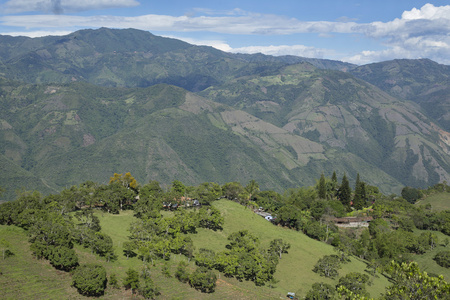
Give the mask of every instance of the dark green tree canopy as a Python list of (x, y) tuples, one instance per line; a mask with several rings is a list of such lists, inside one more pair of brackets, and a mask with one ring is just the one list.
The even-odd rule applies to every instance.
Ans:
[(73, 286), (77, 288), (80, 293), (87, 296), (101, 296), (106, 288), (107, 280), (106, 272), (105, 268), (101, 265), (91, 264), (86, 264), (80, 266), (76, 268), (72, 278)]

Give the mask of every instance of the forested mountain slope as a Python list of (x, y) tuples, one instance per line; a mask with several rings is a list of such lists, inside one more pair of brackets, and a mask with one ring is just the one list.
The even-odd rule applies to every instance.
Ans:
[[(448, 68), (430, 61), (396, 61), (358, 67), (340, 62), (286, 56), (277, 58), (260, 54), (251, 55), (231, 54), (208, 47), (200, 47), (133, 29), (119, 30), (103, 28), (96, 30), (82, 30), (63, 37), (32, 38), (0, 36), (0, 150), (8, 200), (19, 187), (16, 175), (26, 176), (31, 188), (46, 192), (88, 180), (101, 181), (115, 172), (130, 172), (143, 183), (151, 179), (167, 184), (177, 179), (191, 185), (207, 181), (225, 182), (257, 180), (263, 188), (282, 189), (310, 184), (323, 173), (329, 175), (335, 170), (353, 180), (358, 172), (364, 175), (364, 180), (381, 188), (383, 192), (399, 192), (403, 185), (424, 187), (450, 178), (449, 135), (447, 126)], [(414, 93), (398, 93), (377, 82), (388, 82), (398, 77), (400, 89)], [(409, 72), (403, 67), (392, 73), (383, 73), (388, 64), (415, 66)], [(423, 76), (411, 77), (423, 69)], [(363, 80), (379, 86), (384, 92)]]

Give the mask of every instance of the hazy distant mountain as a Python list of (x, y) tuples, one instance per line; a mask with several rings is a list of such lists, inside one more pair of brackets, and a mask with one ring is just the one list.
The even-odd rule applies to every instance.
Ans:
[(362, 66), (354, 69), (350, 72), (354, 75), (373, 84), (394, 96), (403, 99), (411, 100), (418, 103), (434, 120), (446, 130), (450, 131), (450, 66), (442, 65), (427, 59), (413, 60), (405, 60), (396, 60)]
[[(281, 190), (290, 187), (313, 184), (323, 171), (328, 177), (335, 169), (340, 177), (345, 173), (353, 180), (357, 173), (370, 184), (377, 185), (385, 192), (399, 192), (403, 185), (424, 186), (450, 179), (449, 134), (447, 129), (448, 67), (425, 60), (389, 62), (359, 67), (339, 62), (286, 56), (277, 58), (260, 54), (252, 55), (229, 54), (209, 47), (198, 47), (177, 40), (158, 37), (140, 30), (115, 30), (103, 28), (98, 30), (82, 30), (63, 37), (32, 38), (0, 36), (0, 107), (0, 159), (3, 185), (8, 188), (8, 197), (25, 182), (27, 187), (46, 192), (88, 180), (103, 182), (115, 172), (130, 172), (142, 183), (155, 179), (166, 185), (177, 178), (187, 184), (196, 184), (207, 181), (222, 183), (233, 181), (247, 182), (253, 178), (265, 189)], [(392, 79), (400, 88), (392, 88)], [(439, 105), (439, 110), (432, 110), (433, 105)], [(389, 66), (397, 66), (387, 73)], [(380, 87), (384, 92), (365, 81)]]

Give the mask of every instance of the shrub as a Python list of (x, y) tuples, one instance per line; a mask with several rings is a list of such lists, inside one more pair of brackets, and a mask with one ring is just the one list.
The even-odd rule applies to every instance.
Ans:
[(438, 264), (443, 267), (448, 268), (450, 267), (450, 251), (441, 251), (435, 255), (434, 259), (436, 262)]
[(205, 267), (198, 267), (189, 277), (190, 282), (191, 286), (205, 293), (213, 293), (215, 289), (217, 277), (213, 271), (208, 269)]
[(90, 296), (98, 296), (103, 295), (107, 282), (106, 272), (105, 268), (101, 265), (91, 264), (82, 265), (75, 269), (73, 276), (73, 286), (78, 289), (78, 292), (83, 295)]

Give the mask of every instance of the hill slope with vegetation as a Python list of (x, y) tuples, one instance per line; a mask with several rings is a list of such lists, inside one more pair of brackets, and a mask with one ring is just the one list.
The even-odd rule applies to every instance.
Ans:
[[(208, 47), (198, 47), (181, 41), (156, 36), (144, 31), (101, 28), (97, 30), (81, 30), (66, 36), (35, 38), (0, 36), (0, 151), (6, 192), (3, 200), (11, 200), (23, 183), (46, 193), (86, 180), (101, 181), (113, 172), (132, 172), (140, 181), (157, 180), (168, 186), (174, 177), (190, 184), (213, 181), (223, 184), (228, 181), (246, 182), (254, 178), (264, 187), (280, 191), (298, 184), (309, 185), (323, 173), (344, 172), (353, 180), (359, 171), (370, 184), (378, 186), (385, 193), (399, 193), (404, 185), (423, 188), (450, 179), (449, 134), (445, 121), (448, 113), (445, 91), (448, 87), (448, 67), (425, 60), (404, 60), (357, 67), (340, 62), (287, 56), (275, 57), (260, 54), (248, 55), (227, 53)], [(392, 88), (391, 80), (396, 80), (398, 88)]]
[[(208, 182), (189, 187), (176, 179), (166, 191), (155, 180), (141, 186), (131, 174), (113, 174), (107, 185), (88, 181), (44, 198), (39, 192), (24, 192), (15, 200), (0, 205), (0, 272), (0, 287), (5, 298), (58, 298), (62, 296), (77, 299), (93, 296), (109, 299), (139, 295), (143, 298), (224, 299), (278, 299), (291, 292), (304, 299), (348, 299), (352, 293), (366, 299), (396, 299), (401, 296), (417, 293), (441, 299), (450, 293), (449, 270), (446, 264), (450, 218), (449, 211), (433, 212), (427, 207), (416, 206), (402, 198), (382, 195), (377, 188), (358, 180), (353, 191), (344, 175), (340, 184), (335, 173), (331, 178), (322, 176), (316, 185), (288, 190), (282, 195), (270, 190), (261, 191), (257, 182), (251, 180), (245, 187), (234, 181), (222, 185)], [(337, 226), (348, 213), (371, 220), (369, 224), (346, 228)], [(450, 187), (440, 184), (418, 193), (424, 195), (443, 188), (446, 192)], [(263, 212), (274, 217), (271, 222), (262, 217)]]

